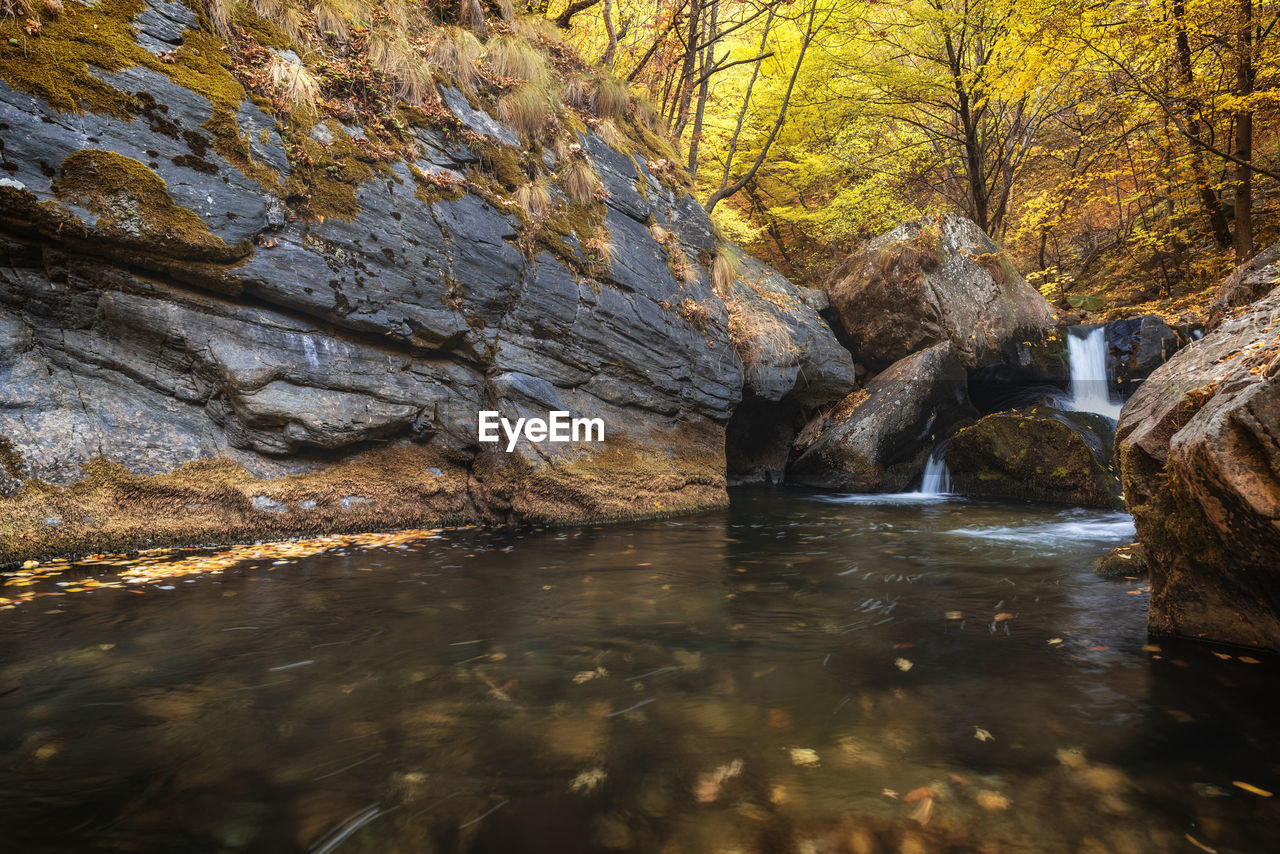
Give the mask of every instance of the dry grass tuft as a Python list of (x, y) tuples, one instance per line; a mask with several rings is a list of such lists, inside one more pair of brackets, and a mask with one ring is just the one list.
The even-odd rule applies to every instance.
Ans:
[(278, 22), (286, 9), (286, 4), (281, 0), (250, 0), (250, 6), (254, 12), (261, 18), (266, 21)]
[(531, 14), (517, 17), (513, 24), (512, 29), (532, 43), (545, 42), (563, 46), (563, 34), (550, 19), (541, 15)]
[(603, 185), (598, 175), (584, 156), (572, 156), (567, 159), (560, 171), (559, 176), (565, 192), (571, 201), (577, 204), (587, 205), (596, 200), (597, 194), (603, 191)]
[(731, 346), (743, 365), (749, 368), (764, 361), (787, 363), (793, 360), (799, 352), (783, 324), (775, 317), (770, 314), (756, 310), (746, 301), (730, 297), (724, 301), (729, 317), (728, 329)]
[(297, 8), (286, 6), (276, 20), (280, 26), (295, 45), (302, 45), (310, 41), (308, 30), (309, 24), (303, 11)]
[(500, 35), (489, 39), (485, 48), (485, 58), (496, 73), (503, 77), (515, 78), (544, 87), (550, 78), (550, 70), (544, 56), (539, 52), (525, 39), (518, 35)]
[(631, 104), (631, 96), (624, 84), (612, 77), (589, 73), (583, 73), (570, 78), (566, 84), (564, 96), (566, 102), (578, 110), (609, 120), (619, 120), (625, 117)]
[(619, 129), (613, 121), (607, 119), (599, 121), (594, 129), (595, 134), (605, 143), (616, 150), (625, 152), (630, 146), (630, 141)]
[(426, 57), (428, 62), (438, 68), (452, 79), (459, 89), (468, 94), (474, 92), (476, 73), (475, 64), (482, 51), (481, 44), (474, 34), (458, 27), (442, 27), (435, 30), (429, 38), (426, 47)]
[(345, 8), (341, 0), (318, 0), (312, 7), (312, 14), (318, 28), (321, 32), (339, 42), (345, 43), (350, 35), (349, 18), (351, 14), (349, 10)]
[(614, 257), (614, 247), (612, 243), (610, 234), (605, 229), (598, 229), (590, 237), (583, 241), (582, 245), (585, 254), (588, 259), (596, 261), (605, 265), (610, 265)]
[(611, 76), (604, 76), (598, 82), (595, 98), (594, 111), (600, 118), (617, 120), (623, 118), (627, 114), (631, 101), (631, 96), (624, 83)]
[(483, 33), (485, 26), (485, 21), (483, 9), (479, 0), (460, 0), (458, 15), (458, 23), (462, 26), (474, 31)]
[[(212, 27), (217, 35), (225, 40), (230, 40), (233, 36), (231, 24), (237, 0), (207, 0), (206, 7)], [(34, 4), (27, 0), (0, 0), (0, 4), (6, 4), (19, 7), (27, 10), (24, 14), (30, 14), (34, 12)], [(4, 15), (4, 6), (0, 5), (0, 16)]]
[(508, 23), (514, 22), (517, 16), (516, 7), (512, 0), (496, 0), (499, 17), (504, 21)]
[(291, 109), (306, 112), (314, 112), (320, 93), (320, 86), (316, 76), (303, 65), (286, 62), (278, 57), (273, 57), (268, 67), (268, 73), (271, 86), (281, 97)]
[(722, 246), (718, 246), (716, 254), (712, 264), (712, 291), (723, 299), (727, 297), (732, 291), (735, 283), (739, 277), (738, 262), (729, 250)]
[(523, 136), (529, 139), (536, 139), (554, 113), (554, 108), (549, 90), (543, 86), (531, 82), (523, 85), (499, 98), (497, 105), (499, 117)]
[(527, 215), (537, 218), (543, 216), (549, 210), (551, 203), (551, 197), (546, 182), (542, 179), (521, 185), (516, 191), (516, 201)]
[(435, 94), (434, 77), (428, 65), (414, 54), (406, 66), (402, 68), (399, 75), (399, 84), (397, 88), (397, 94), (400, 99), (412, 105), (419, 106), (427, 103), (429, 95)]

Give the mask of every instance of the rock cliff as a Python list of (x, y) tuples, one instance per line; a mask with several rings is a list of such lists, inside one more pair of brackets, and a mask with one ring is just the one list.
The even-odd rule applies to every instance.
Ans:
[[(729, 334), (746, 292), (801, 305), (798, 289), (769, 270), (750, 266), (761, 286), (730, 280), (713, 292), (711, 269), (727, 253), (634, 103), (615, 116), (603, 141), (602, 119), (558, 105), (544, 130), (517, 130), (495, 117), (506, 77), (464, 93), (441, 73), (415, 106), (381, 95), (373, 105), (339, 94), (305, 111), (262, 82), (265, 68), (298, 68), (280, 32), (245, 9), (230, 47), (214, 35), (203, 10), (164, 0), (103, 0), (94, 6), (71, 2), (36, 35), (0, 46), (0, 450), (0, 562), (59, 552), (469, 520), (567, 521), (665, 514), (715, 506), (726, 501), (725, 428), (744, 393), (805, 409), (840, 397), (853, 386), (852, 363), (816, 315), (773, 322), (765, 348)], [(605, 443), (490, 445), (476, 441), (479, 410), (497, 410), (510, 419), (560, 410), (605, 421)], [(527, 36), (571, 77), (590, 78), (532, 32)], [(325, 67), (332, 81), (346, 60), (341, 52)], [(500, 23), (494, 38), (518, 38)]]

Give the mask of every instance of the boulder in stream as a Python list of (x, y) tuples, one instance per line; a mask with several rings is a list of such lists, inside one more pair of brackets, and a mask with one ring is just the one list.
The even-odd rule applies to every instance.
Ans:
[(1117, 448), (1126, 501), (1147, 554), (1151, 577), (1150, 628), (1157, 632), (1280, 650), (1280, 288), (1227, 319), (1203, 339), (1190, 344), (1152, 374), (1125, 405), (1118, 427)]
[(1105, 332), (1108, 354), (1108, 375), (1113, 388), (1124, 396), (1131, 395), (1146, 378), (1187, 342), (1188, 336), (1169, 326), (1158, 314), (1148, 314), (1107, 323)]
[(953, 491), (966, 495), (1021, 499), (1093, 507), (1122, 507), (1119, 482), (1112, 465), (1111, 447), (1114, 436), (1114, 423), (1104, 416), (1083, 412), (1066, 411), (1044, 405), (988, 415), (956, 433), (949, 442), (945, 458), (951, 474)]
[(959, 364), (970, 370), (1010, 359), (1019, 344), (1036, 342), (1048, 336), (1055, 323), (1053, 311), (1041, 294), (1020, 276), (987, 235), (973, 221), (957, 216), (945, 216), (906, 223), (870, 241), (863, 250), (844, 261), (827, 286), (831, 302), (856, 361), (879, 370), (913, 353), (943, 341), (950, 341)]
[(799, 484), (858, 492), (902, 491), (919, 475), (935, 442), (968, 407), (966, 377), (950, 342), (942, 342), (902, 359), (830, 409), (814, 417), (797, 438), (794, 450), (796, 456), (789, 470), (790, 479)]

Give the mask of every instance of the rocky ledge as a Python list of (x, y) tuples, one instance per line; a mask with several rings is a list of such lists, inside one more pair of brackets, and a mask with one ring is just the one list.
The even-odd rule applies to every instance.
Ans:
[[(1258, 281), (1257, 268), (1271, 266), (1271, 293), (1224, 319), (1206, 337), (1185, 347), (1152, 374), (1125, 406), (1118, 426), (1117, 447), (1126, 501), (1145, 549), (1151, 578), (1150, 626), (1154, 631), (1280, 650), (1280, 289), (1274, 288), (1275, 251), (1268, 251), (1228, 280), (1229, 287)], [(1229, 309), (1235, 300), (1223, 299), (1223, 310)]]

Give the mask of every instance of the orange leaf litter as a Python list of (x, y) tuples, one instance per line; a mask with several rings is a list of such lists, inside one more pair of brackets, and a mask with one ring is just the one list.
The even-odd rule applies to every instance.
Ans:
[[(30, 560), (17, 570), (1, 573), (5, 578), (4, 587), (9, 589), (29, 587), (54, 578), (68, 570), (106, 568), (117, 570), (114, 574), (102, 579), (92, 577), (66, 582), (56, 582), (57, 590), (14, 590), (11, 596), (0, 596), (0, 609), (7, 609), (38, 598), (97, 589), (116, 588), (195, 575), (217, 574), (244, 562), (306, 558), (337, 549), (351, 547), (365, 549), (404, 545), (408, 542), (439, 539), (442, 529), (411, 529), (396, 532), (335, 535), (306, 539), (247, 544), (212, 552), (196, 549), (157, 548), (140, 551), (133, 555), (95, 554), (76, 559), (62, 558), (40, 563)], [(201, 554), (174, 558), (177, 553), (201, 550)]]

